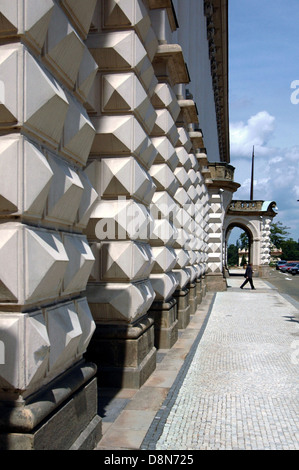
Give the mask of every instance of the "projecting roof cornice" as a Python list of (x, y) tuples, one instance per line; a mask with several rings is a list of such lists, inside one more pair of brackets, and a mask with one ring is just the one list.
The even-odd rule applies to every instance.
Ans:
[(228, 84), (228, 0), (205, 0), (205, 14), (207, 18), (207, 33), (209, 44), (209, 50), (211, 65), (211, 71), (213, 83), (219, 140), (219, 148), (221, 161), (229, 163), (230, 159), (229, 130)]

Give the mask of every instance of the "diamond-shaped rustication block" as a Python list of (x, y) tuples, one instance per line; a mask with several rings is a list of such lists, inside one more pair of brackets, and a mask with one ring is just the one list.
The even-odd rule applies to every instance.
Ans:
[(182, 269), (175, 269), (174, 268), (173, 273), (176, 277), (177, 283), (178, 283), (177, 288), (182, 289), (186, 286), (189, 281), (190, 283), (190, 274), (186, 267)]
[(119, 241), (117, 242), (110, 242), (92, 243), (91, 248), (96, 260), (94, 267), (91, 274), (91, 280), (97, 282), (122, 282), (135, 281), (147, 279), (152, 269), (154, 261), (152, 250), (148, 244), (129, 241)]
[(56, 307), (46, 309), (46, 319), (48, 327), (48, 334), (50, 341), (49, 372), (64, 370), (72, 364), (77, 359), (78, 349), (82, 335), (82, 331), (78, 315), (73, 302), (69, 302)]
[(184, 147), (178, 147), (177, 146), (176, 151), (179, 161), (179, 166), (183, 166), (187, 172), (190, 170), (192, 165), (190, 157), (188, 153)]
[(158, 219), (165, 218), (170, 221), (174, 220), (179, 209), (176, 203), (170, 195), (165, 191), (157, 191), (153, 196), (152, 203), (150, 207), (151, 212), (153, 219)]
[(95, 82), (96, 76), (98, 70), (98, 66), (94, 59), (86, 47), (84, 49), (83, 55), (78, 72), (76, 83), (76, 91), (79, 95), (84, 103), (88, 102), (89, 94)]
[(148, 311), (155, 297), (155, 293), (150, 280), (133, 283), (119, 283), (89, 284), (87, 288), (87, 297), (92, 314), (95, 321), (103, 321), (111, 323), (117, 322), (121, 322), (125, 324), (134, 322)]
[(91, 183), (86, 172), (78, 170), (78, 175), (83, 186), (83, 194), (81, 198), (79, 207), (78, 212), (78, 220), (75, 225), (83, 230), (87, 226), (89, 219), (90, 214), (98, 198), (98, 194)]
[(178, 166), (174, 171), (174, 173), (178, 180), (181, 186), (187, 191), (191, 184), (191, 182), (187, 172), (183, 166)]
[(4, 360), (1, 364), (0, 373), (0, 389), (11, 390), (17, 389), (21, 391), (30, 389), (34, 392), (34, 384), (40, 384), (47, 374), (50, 348), (50, 341), (48, 336), (44, 318), (41, 312), (38, 311), (31, 314), (16, 314), (12, 313), (8, 315), (0, 314), (0, 320), (1, 340), (4, 347)]
[(142, 85), (134, 73), (125, 73), (121, 74), (106, 74), (102, 76), (102, 112), (119, 113), (130, 112), (134, 113), (138, 119), (142, 122), (145, 127), (148, 134), (150, 134), (156, 121), (156, 113)]
[(166, 219), (155, 219), (152, 224), (153, 226), (150, 241), (151, 246), (162, 246), (166, 245), (168, 246), (172, 246), (177, 236), (177, 230), (170, 221)]
[(158, 273), (162, 273), (170, 271), (175, 267), (176, 263), (176, 255), (174, 249), (170, 247), (166, 246), (157, 246), (152, 248), (155, 261), (152, 271), (152, 274)]
[(92, 145), (95, 134), (95, 130), (90, 120), (84, 107), (79, 102), (68, 95), (69, 108), (66, 117), (63, 133), (62, 145), (61, 152), (78, 162), (85, 165), (87, 159)]
[(172, 170), (174, 171), (178, 164), (179, 160), (174, 147), (166, 136), (162, 136), (158, 137), (152, 137), (151, 139), (154, 146), (158, 153), (155, 160), (155, 163), (167, 163)]
[(55, 75), (58, 75), (69, 87), (73, 88), (75, 84), (81, 61), (83, 57), (85, 45), (74, 29), (65, 14), (60, 7), (56, 5), (53, 12), (48, 29), (47, 40), (45, 43), (44, 51), (44, 59), (54, 71)]
[(6, 215), (10, 213), (29, 215), (40, 218), (42, 216), (45, 206), (53, 173), (45, 157), (35, 145), (19, 134), (10, 134), (12, 135), (0, 137), (0, 215)]
[(179, 147), (181, 146), (185, 148), (185, 150), (189, 153), (192, 147), (192, 143), (191, 141), (188, 133), (184, 127), (178, 127), (177, 129), (179, 134), (179, 138), (176, 145)]
[(150, 168), (156, 156), (157, 152), (154, 148), (151, 141), (137, 120), (134, 116), (126, 115), (128, 116), (104, 116), (92, 118), (92, 122), (96, 131), (96, 135), (91, 150), (91, 155), (134, 155), (145, 168)]
[(102, 200), (97, 203), (92, 211), (86, 231), (89, 240), (126, 240), (147, 241), (151, 235), (152, 218), (150, 212), (144, 205), (132, 200), (120, 199), (113, 201), (108, 201)]
[(48, 199), (47, 215), (46, 218), (63, 222), (69, 225), (74, 223), (76, 219), (82, 196), (83, 196), (84, 187), (77, 172), (73, 169), (65, 162), (49, 154), (48, 159), (51, 168), (54, 174), (54, 177), (50, 189)]
[(137, 161), (134, 157), (125, 157), (121, 158), (104, 158), (92, 162), (87, 169), (89, 175), (92, 171), (99, 176), (95, 183), (95, 187), (99, 195), (103, 198), (114, 198), (122, 196), (129, 196), (134, 198), (145, 204), (149, 204), (156, 189), (156, 186), (151, 177)]
[(179, 135), (177, 131), (177, 128), (173, 119), (171, 115), (167, 109), (156, 109), (157, 117), (155, 125), (152, 131), (152, 136), (161, 136), (166, 135), (174, 146), (176, 145)]
[(59, 0), (64, 9), (67, 15), (75, 25), (76, 28), (85, 40), (86, 36), (87, 37), (90, 27), (97, 2), (97, 0)]
[[(46, 142), (51, 146), (57, 148), (61, 138), (64, 124), (69, 105), (68, 101), (64, 92), (55, 80), (40, 63), (38, 63), (22, 44), (12, 44), (0, 46), (0, 67), (2, 94), (2, 103), (0, 107), (0, 121), (3, 128), (20, 127), (25, 126), (26, 132), (32, 134), (40, 140)], [(24, 70), (23, 82), (19, 83), (20, 70)], [(24, 102), (24, 107), (19, 106), (19, 102)]]
[(149, 16), (142, 0), (131, 0), (128, 2), (125, 0), (106, 0), (103, 5), (104, 19), (104, 27), (116, 29), (134, 27), (141, 37), (145, 39), (151, 24)]
[(100, 70), (119, 71), (120, 69), (125, 71), (134, 70), (140, 74), (143, 62), (147, 56), (146, 51), (134, 30), (129, 31), (122, 31), (110, 33), (105, 33), (89, 35), (86, 41), (86, 44), (90, 52), (98, 65)]
[[(35, 0), (1, 0), (1, 16), (0, 37), (5, 37), (18, 34), (19, 35), (24, 35), (25, 41), (31, 43), (29, 44), (39, 52), (43, 46), (55, 4), (53, 0), (45, 0), (41, 1)], [(20, 13), (21, 7), (22, 3), (23, 14)]]
[(69, 262), (64, 277), (62, 290), (63, 294), (71, 294), (71, 293), (84, 291), (92, 268), (94, 263), (94, 257), (85, 236), (63, 234), (63, 242), (65, 250), (69, 259)]
[(174, 273), (168, 272), (169, 273), (157, 274), (150, 274), (150, 281), (155, 292), (156, 296), (155, 300), (162, 300), (167, 301), (171, 297), (178, 285), (177, 279)]
[(78, 354), (81, 355), (86, 352), (87, 348), (89, 344), (96, 327), (91, 314), (88, 304), (87, 300), (85, 297), (74, 301), (76, 311), (78, 315), (79, 320), (82, 333), (78, 347)]
[(30, 228), (24, 225), (7, 223), (1, 225), (0, 236), (0, 298), (1, 302), (6, 303), (12, 302), (22, 305), (26, 305), (35, 302), (56, 298), (60, 295), (60, 291), (65, 272), (69, 261), (60, 236), (55, 232), (34, 228)]
[(175, 176), (169, 167), (166, 163), (159, 163), (153, 165), (150, 170), (150, 174), (154, 182), (157, 187), (157, 191), (161, 191), (166, 190), (170, 195), (174, 196), (178, 188), (179, 184)]
[(180, 107), (177, 100), (176, 96), (169, 84), (164, 83), (157, 84), (153, 95), (151, 99), (152, 103), (155, 108), (167, 108), (175, 122), (180, 112)]

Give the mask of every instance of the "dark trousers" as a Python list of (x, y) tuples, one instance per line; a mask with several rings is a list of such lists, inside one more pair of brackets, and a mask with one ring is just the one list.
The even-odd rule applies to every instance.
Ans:
[(253, 283), (252, 278), (247, 278), (244, 282), (240, 287), (242, 288), (249, 282), (251, 286), (251, 289), (254, 289), (254, 287)]

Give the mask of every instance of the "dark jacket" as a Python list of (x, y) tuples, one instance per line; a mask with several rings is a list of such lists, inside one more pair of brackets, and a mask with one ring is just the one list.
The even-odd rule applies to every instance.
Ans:
[(245, 272), (245, 276), (244, 277), (248, 278), (252, 278), (253, 273), (252, 271), (252, 267), (248, 265)]

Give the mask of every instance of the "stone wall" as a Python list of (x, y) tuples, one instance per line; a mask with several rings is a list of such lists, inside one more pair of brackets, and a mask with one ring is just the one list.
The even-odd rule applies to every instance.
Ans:
[[(207, 264), (221, 276), (219, 234), (223, 220), (223, 200), (208, 189), (212, 182), (197, 106), (188, 92), (190, 80), (182, 46), (172, 41), (179, 26), (171, 0), (3, 0), (1, 4), (0, 39), (0, 321), (0, 439), (2, 448), (47, 449), (92, 448), (101, 435), (101, 421), (97, 415), (97, 382), (102, 386), (139, 388), (156, 368), (156, 348), (170, 349), (176, 342), (179, 329), (186, 327), (205, 293)], [(211, 24), (213, 2), (201, 1), (195, 5), (200, 24)], [(215, 37), (209, 33), (200, 36), (204, 49), (193, 50), (192, 54), (207, 53)], [(205, 75), (211, 91), (221, 75), (212, 77), (209, 68)], [(216, 122), (216, 109), (211, 105), (208, 118)], [(219, 135), (205, 123), (216, 143)]]

